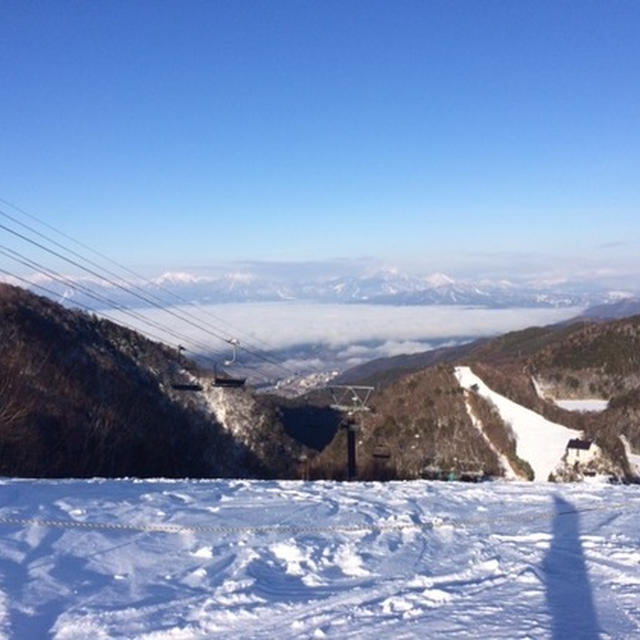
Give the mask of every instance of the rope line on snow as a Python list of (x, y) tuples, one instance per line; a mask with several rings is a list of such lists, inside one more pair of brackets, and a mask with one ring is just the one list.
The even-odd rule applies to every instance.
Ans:
[(66, 520), (54, 520), (19, 518), (0, 518), (0, 525), (25, 527), (34, 526), (53, 528), (92, 530), (108, 530), (175, 534), (186, 533), (232, 534), (237, 533), (281, 533), (290, 534), (335, 532), (339, 533), (384, 532), (433, 529), (444, 527), (459, 527), (492, 523), (501, 523), (513, 521), (527, 522), (590, 512), (624, 510), (628, 509), (629, 503), (619, 503), (561, 511), (555, 513), (517, 514), (494, 518), (471, 518), (460, 520), (449, 520), (442, 518), (434, 518), (427, 521), (404, 523), (325, 525), (257, 525), (235, 526), (164, 524), (109, 523)]
[(433, 528), (437, 523), (431, 522), (413, 523), (350, 525), (328, 525), (324, 526), (316, 525), (303, 526), (289, 525), (263, 525), (229, 526), (154, 524), (131, 524), (76, 521), (9, 518), (0, 518), (0, 525), (35, 526), (57, 528), (136, 531), (141, 532), (174, 533), (192, 532), (203, 533), (244, 533), (248, 532), (267, 533), (341, 532), (384, 531), (398, 531), (410, 529), (418, 529)]

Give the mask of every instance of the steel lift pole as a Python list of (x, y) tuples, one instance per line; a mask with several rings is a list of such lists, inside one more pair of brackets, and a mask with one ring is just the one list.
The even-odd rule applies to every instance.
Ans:
[(352, 481), (357, 478), (356, 437), (361, 428), (357, 421), (357, 415), (371, 411), (367, 404), (374, 387), (357, 385), (332, 385), (328, 387), (333, 401), (330, 407), (345, 414), (341, 427), (346, 430), (347, 440), (347, 480)]

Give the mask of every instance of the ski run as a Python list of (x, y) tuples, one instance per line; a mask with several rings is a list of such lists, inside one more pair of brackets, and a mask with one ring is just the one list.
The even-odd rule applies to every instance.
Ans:
[(581, 432), (567, 428), (559, 424), (551, 422), (539, 414), (516, 403), (492, 390), (468, 367), (459, 366), (455, 370), (455, 374), (461, 386), (468, 390), (473, 389), (496, 407), (503, 421), (511, 426), (516, 438), (516, 454), (530, 464), (535, 474), (534, 481), (546, 481), (561, 461), (569, 439), (581, 438)]
[(380, 483), (125, 480), (33, 481), (4, 479), (0, 484), (0, 637), (9, 639), (182, 640), (220, 638), (290, 639), (307, 638), (628, 638), (640, 636), (640, 554), (637, 525), (640, 514), (640, 497), (636, 487), (599, 484), (562, 485), (497, 481), (478, 485), (421, 481)]
[(569, 399), (560, 399), (553, 397), (545, 387), (533, 376), (531, 380), (538, 397), (544, 400), (550, 401), (559, 407), (568, 411), (589, 412), (600, 412), (605, 411), (608, 407), (609, 401), (605, 399), (597, 398)]

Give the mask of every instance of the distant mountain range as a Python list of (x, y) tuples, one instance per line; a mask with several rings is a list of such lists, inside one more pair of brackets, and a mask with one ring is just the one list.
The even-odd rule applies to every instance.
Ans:
[(626, 298), (615, 302), (607, 303), (594, 306), (587, 309), (582, 313), (580, 317), (590, 320), (601, 320), (620, 319), (634, 315), (640, 314), (640, 298)]
[[(217, 276), (203, 276), (190, 273), (170, 272), (152, 280), (135, 283), (139, 293), (157, 296), (171, 304), (178, 304), (182, 299), (203, 304), (284, 301), (292, 300), (334, 303), (393, 305), (465, 305), (495, 308), (520, 307), (585, 307), (618, 301), (622, 304), (632, 293), (565, 284), (561, 285), (525, 284), (502, 280), (493, 282), (485, 280), (477, 282), (457, 280), (440, 273), (423, 276), (402, 273), (395, 270), (383, 270), (367, 275), (301, 279), (268, 277), (255, 273), (229, 273)], [(62, 284), (43, 275), (34, 275), (32, 281), (55, 292), (62, 301), (81, 303), (88, 302), (95, 308), (96, 302), (69, 285)], [(124, 291), (104, 281), (81, 278), (76, 281), (118, 303), (131, 299)], [(144, 302), (138, 299), (136, 306), (144, 306)]]

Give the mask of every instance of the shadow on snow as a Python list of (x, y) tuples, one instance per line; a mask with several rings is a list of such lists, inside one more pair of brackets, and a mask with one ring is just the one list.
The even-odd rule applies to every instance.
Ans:
[(579, 638), (583, 640), (596, 640), (599, 636), (599, 624), (592, 596), (592, 592), (580, 539), (580, 517), (572, 504), (559, 496), (554, 496), (555, 513), (552, 524), (552, 541), (542, 566), (545, 579), (547, 608), (551, 617), (552, 640), (565, 640), (569, 638)]

